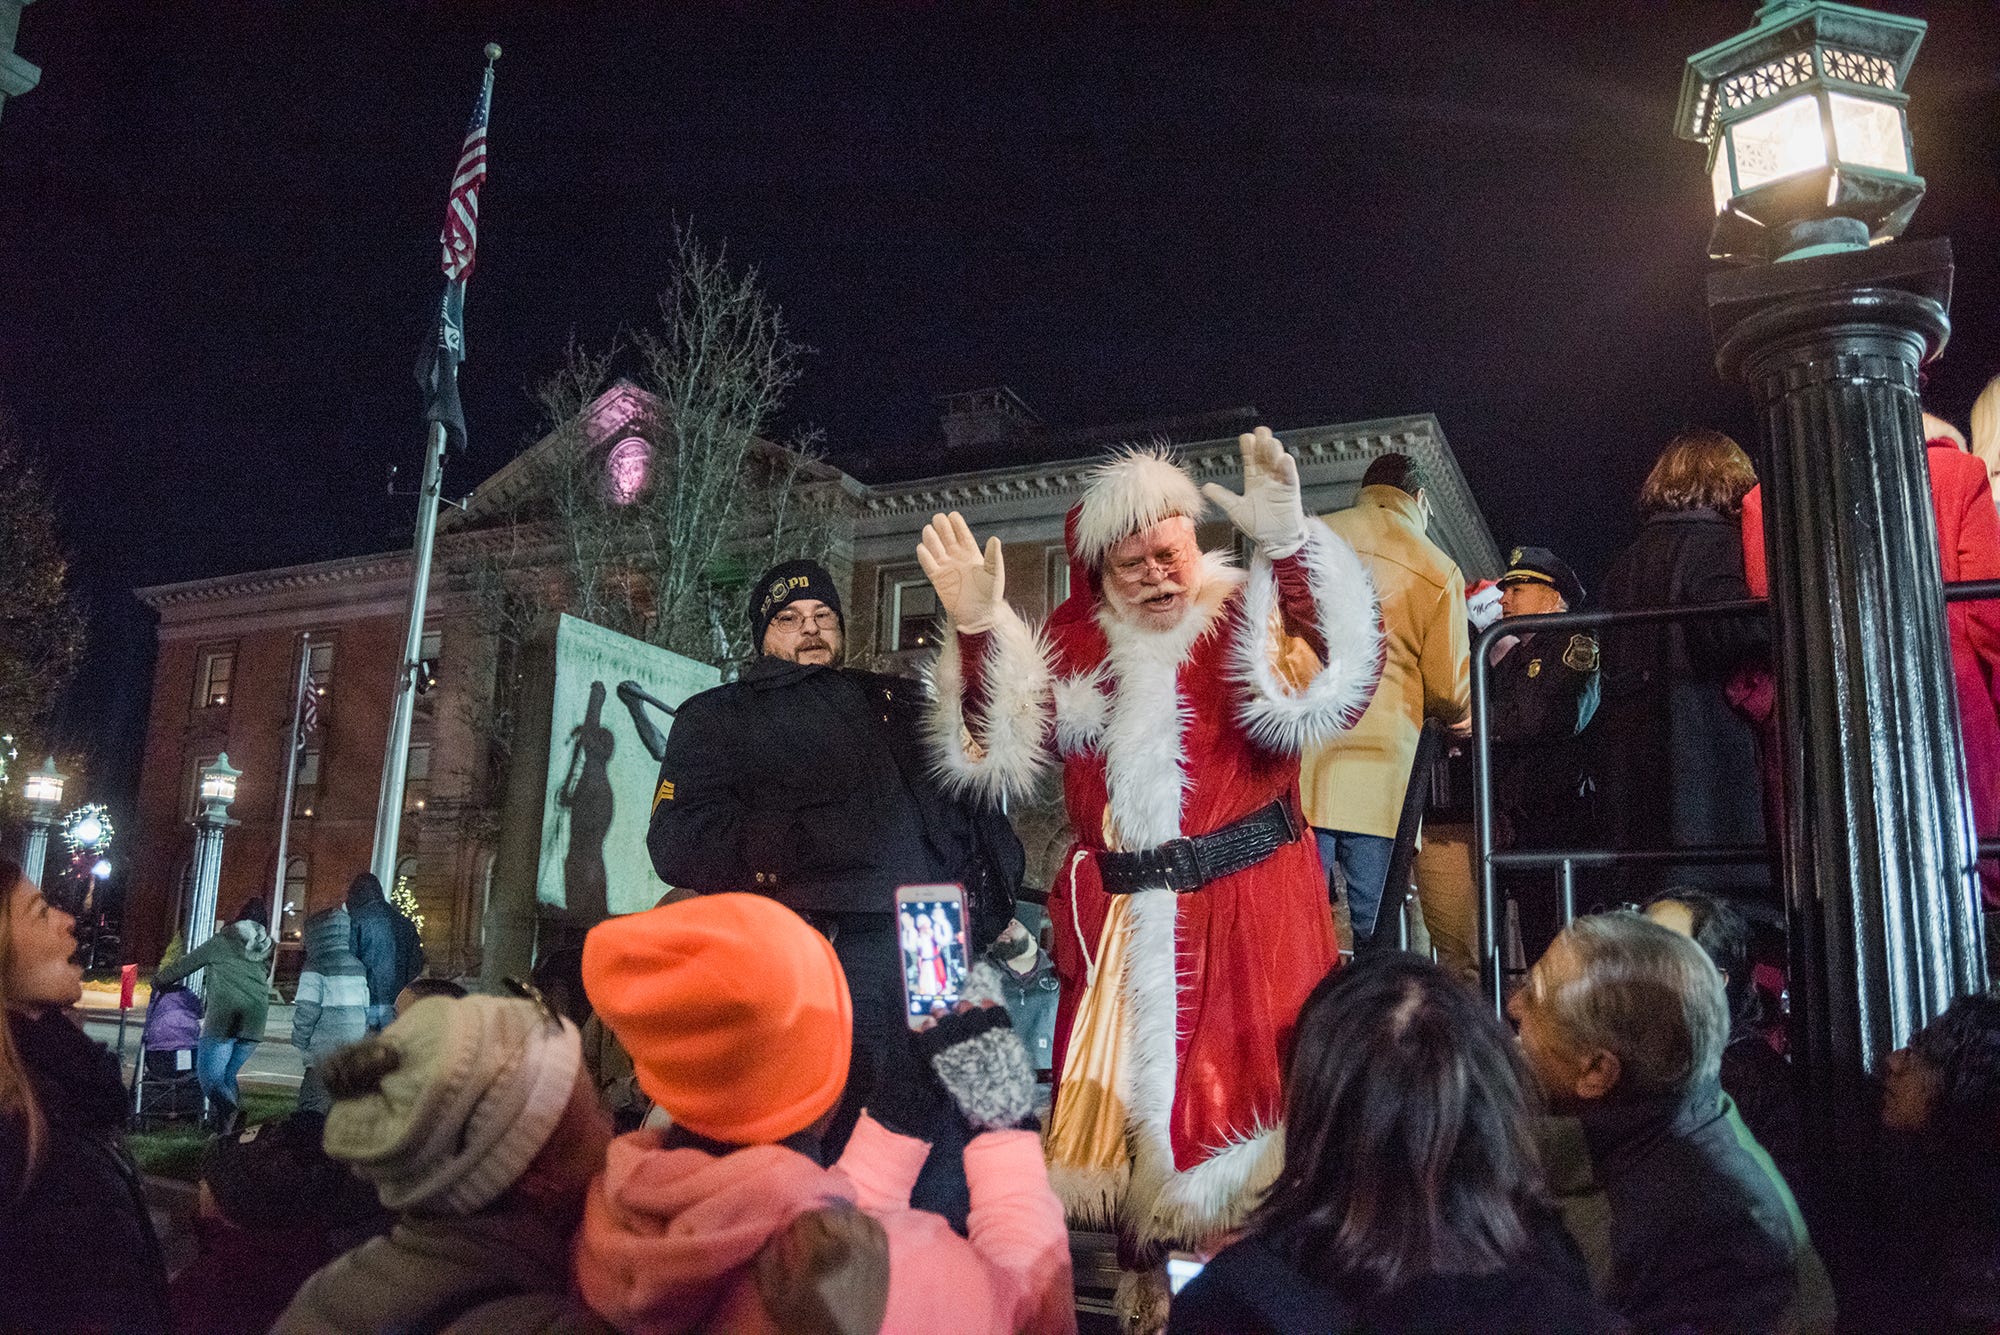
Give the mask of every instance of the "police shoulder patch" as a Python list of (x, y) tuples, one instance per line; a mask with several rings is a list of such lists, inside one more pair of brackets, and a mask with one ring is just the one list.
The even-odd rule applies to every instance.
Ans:
[(675, 795), (675, 786), (672, 780), (662, 780), (656, 792), (653, 804), (655, 809), (662, 802), (673, 800)]
[(1575, 672), (1584, 673), (1596, 671), (1599, 665), (1599, 646), (1594, 637), (1584, 633), (1578, 633), (1572, 636), (1563, 654), (1563, 664)]

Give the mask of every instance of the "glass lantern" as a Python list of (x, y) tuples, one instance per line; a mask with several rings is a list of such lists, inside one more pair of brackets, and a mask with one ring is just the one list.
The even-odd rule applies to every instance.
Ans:
[(1739, 261), (1803, 258), (1881, 243), (1901, 234), (1924, 194), (1925, 182), (1914, 173), (1903, 83), (1928, 25), (1917, 20), (1819, 0), (1777, 0), (1758, 10), (1756, 27), (1690, 58), (1684, 77), (1675, 132), (1683, 138), (1710, 145), (1709, 176), (1717, 220), (1709, 245), (1712, 257)]
[(60, 807), (67, 778), (57, 771), (53, 757), (49, 756), (42, 768), (27, 775), (23, 781), (23, 795), (35, 816), (45, 819), (51, 816)]
[(231, 766), (225, 752), (217, 757), (216, 761), (201, 770), (199, 794), (205, 809), (203, 815), (218, 819), (226, 815), (229, 806), (236, 797), (238, 780), (243, 772)]

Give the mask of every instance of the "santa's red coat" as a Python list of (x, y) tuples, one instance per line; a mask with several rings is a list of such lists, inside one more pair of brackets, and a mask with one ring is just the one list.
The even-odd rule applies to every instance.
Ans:
[[(1004, 628), (951, 645), (937, 668), (945, 769), (960, 778), (1015, 772), (1059, 760), (1073, 844), (1057, 872), (1050, 903), (1061, 992), (1056, 1059), (1059, 1073), (1109, 907), (1094, 857), (1111, 843), (1133, 850), (1210, 832), (1276, 801), (1284, 802), (1301, 835), (1262, 862), (1184, 895), (1154, 890), (1130, 896), (1132, 955), (1124, 981), (1134, 1079), (1126, 1095), (1136, 1159), (1161, 1155), (1167, 1187), (1131, 1231), (1153, 1237), (1193, 1238), (1232, 1224), (1276, 1169), (1282, 1104), (1280, 1058), (1304, 998), (1339, 960), (1324, 871), (1298, 804), (1299, 751), (1351, 725), (1366, 707), (1378, 669), (1379, 636), (1368, 578), (1351, 551), (1321, 527), (1300, 555), (1242, 573), (1211, 557), (1202, 597), (1179, 632), (1144, 632), (1112, 618), (1088, 588), (1057, 613), (1039, 637)], [(1083, 1214), (1102, 1185), (1073, 1182)], [(1071, 1181), (1058, 1161), (1051, 1170), (1060, 1191)], [(1276, 662), (1288, 648), (1289, 676)]]

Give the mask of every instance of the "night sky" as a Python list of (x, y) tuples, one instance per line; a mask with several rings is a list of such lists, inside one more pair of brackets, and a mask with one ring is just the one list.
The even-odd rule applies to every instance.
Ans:
[[(1752, 2), (1213, 5), (1160, 18), (1151, 6), (1033, 15), (914, 5), (773, 6), (44, 1), (25, 11), (18, 47), (44, 80), (0, 114), (0, 397), (54, 461), (66, 534), (99, 631), (65, 726), (101, 751), (112, 796), (137, 760), (151, 649), (131, 587), (388, 548), (408, 542), (412, 503), (383, 495), (390, 463), (415, 464), (422, 435), (411, 364), (439, 283), (436, 234), (487, 39), (501, 42), (463, 380), (473, 449), (453, 464), (447, 491), (465, 491), (515, 453), (536, 425), (527, 391), (572, 335), (593, 346), (650, 315), (677, 219), (755, 266), (812, 356), (783, 428), (822, 427), (833, 459), (887, 458), (900, 473), (941, 471), (932, 395), (1008, 384), (1055, 427), (1255, 405), (1275, 427), (1436, 412), (1500, 542), (1549, 543), (1592, 579), (1632, 529), (1632, 498), (1656, 450), (1677, 427), (1718, 424), (1751, 444), (1743, 393), (1714, 379), (1701, 299), (1710, 205), (1702, 150), (1671, 135), (1685, 56), (1750, 25)], [(1931, 189), (1908, 236), (1952, 236), (1959, 263), (1952, 349), (1931, 376), (1931, 404), (1960, 421), (2000, 354), (2000, 23), (1993, 0), (1882, 6), (1932, 22), (1911, 80), (1917, 165)]]

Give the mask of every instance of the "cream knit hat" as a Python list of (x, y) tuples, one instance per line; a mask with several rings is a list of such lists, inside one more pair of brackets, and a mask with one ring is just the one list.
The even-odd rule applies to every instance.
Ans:
[(324, 1073), (335, 1101), (325, 1123), (324, 1150), (376, 1185), (382, 1204), (390, 1210), (466, 1216), (493, 1202), (518, 1179), (546, 1143), (570, 1100), (581, 1064), (580, 1036), (574, 1026), (524, 999), (426, 997), (380, 1034), (329, 1058)]

